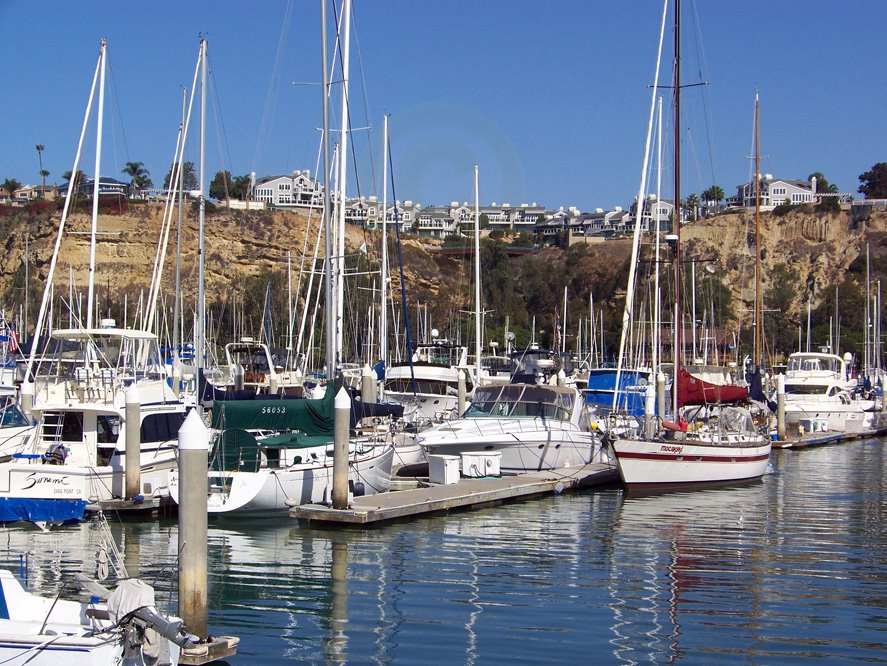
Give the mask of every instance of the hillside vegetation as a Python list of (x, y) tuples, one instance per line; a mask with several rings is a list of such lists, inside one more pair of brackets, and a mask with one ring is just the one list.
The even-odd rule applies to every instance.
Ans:
[[(762, 280), (765, 297), (765, 329), (769, 350), (787, 352), (797, 345), (799, 324), (806, 328), (808, 298), (812, 304), (813, 343), (827, 343), (837, 287), (843, 350), (858, 351), (862, 335), (865, 298), (866, 250), (868, 246), (874, 291), (887, 253), (887, 213), (873, 212), (867, 220), (854, 221), (849, 211), (827, 214), (799, 208), (779, 217), (772, 213), (762, 215)], [(504, 241), (483, 242), (482, 257), (486, 338), (502, 340), (507, 318), (520, 346), (529, 341), (535, 316), (535, 339), (551, 345), (558, 318), (563, 326), (564, 289), (568, 299), (566, 331), (575, 336), (580, 318), (587, 320), (592, 297), (598, 321), (603, 318), (608, 350), (616, 349), (631, 251), (629, 238), (564, 248), (544, 247), (526, 255), (509, 257)], [(264, 312), (269, 312), (276, 343), (285, 344), (288, 284), (287, 261), (291, 257), (293, 293), (306, 293), (319, 222), (292, 212), (248, 212), (219, 210), (206, 218), (206, 290), (213, 328), (220, 342), (234, 331), (232, 305), (236, 305), (239, 333), (258, 335)], [(685, 303), (691, 302), (689, 267), (696, 262), (698, 320), (704, 316), (749, 342), (754, 276), (754, 216), (729, 213), (685, 226), (682, 236), (685, 280)], [(147, 297), (162, 227), (162, 207), (144, 203), (118, 215), (99, 216), (95, 282), (100, 314), (122, 320), (125, 305), (130, 324), (141, 300)], [(437, 253), (441, 243), (406, 235), (401, 242), (407, 309), (393, 308), (402, 325), (404, 315), (410, 317), (414, 340), (419, 326), (434, 327), (450, 337), (473, 338), (470, 310), (473, 302), (471, 255), (461, 257)], [(6, 209), (0, 220), (4, 231), (6, 260), (0, 267), (0, 304), (18, 310), (24, 305), (26, 237), (28, 246), (29, 318), (33, 326), (57, 236), (59, 213), (52, 205), (29, 209)], [(346, 327), (349, 350), (357, 357), (366, 342), (366, 320), (379, 284), (380, 234), (349, 226), (347, 236), (349, 277)], [(87, 291), (90, 211), (82, 207), (69, 218), (55, 274), (56, 298)], [(194, 309), (197, 268), (197, 222), (193, 210), (186, 216), (182, 230), (182, 290), (187, 312)], [(162, 312), (170, 314), (174, 286), (176, 224), (173, 220), (163, 272)], [(397, 246), (389, 246), (392, 297), (399, 302), (401, 295)], [(652, 249), (646, 245), (640, 273), (641, 290), (650, 292)], [(305, 297), (301, 297), (296, 310), (296, 331)], [(56, 318), (68, 307), (56, 305)], [(312, 288), (317, 291), (319, 277), (316, 273)]]

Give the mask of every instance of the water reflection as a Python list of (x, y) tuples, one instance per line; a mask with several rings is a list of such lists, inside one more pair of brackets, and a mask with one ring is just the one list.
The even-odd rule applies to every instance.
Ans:
[[(814, 658), (826, 661), (883, 661), (883, 644), (887, 642), (887, 487), (884, 443), (876, 441), (816, 450), (774, 453), (773, 472), (754, 486), (624, 499), (619, 489), (565, 495), (365, 529), (316, 529), (287, 520), (211, 524), (209, 534), (211, 629), (241, 636), (238, 663), (277, 664), (286, 659), (313, 664), (375, 663), (522, 663), (610, 661), (625, 663), (710, 662), (724, 659), (768, 663)], [(95, 522), (46, 532), (19, 527), (1, 528), (0, 565), (17, 571), (19, 554), (28, 554), (30, 584), (38, 591), (52, 596), (74, 571), (94, 575), (96, 550), (103, 534)], [(175, 609), (177, 527), (173, 522), (116, 523), (111, 516), (110, 532), (129, 569), (155, 586), (161, 610)]]
[(680, 658), (693, 648), (695, 630), (688, 639), (687, 624), (712, 632), (730, 631), (732, 641), (740, 637), (746, 648), (756, 643), (755, 627), (760, 619), (756, 608), (760, 597), (758, 563), (761, 557), (760, 527), (767, 510), (766, 490), (762, 484), (735, 489), (724, 489), (625, 499), (613, 530), (615, 544), (610, 591), (614, 613), (614, 656), (627, 663), (650, 659), (657, 662), (670, 662)]

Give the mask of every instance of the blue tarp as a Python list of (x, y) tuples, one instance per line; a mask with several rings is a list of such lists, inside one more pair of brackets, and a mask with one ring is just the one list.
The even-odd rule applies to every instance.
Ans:
[[(644, 414), (646, 374), (633, 370), (623, 370), (620, 375), (620, 393), (617, 405), (619, 409), (627, 411), (630, 415), (639, 416)], [(587, 389), (581, 390), (589, 406), (611, 408), (613, 404), (613, 395), (616, 385), (617, 368), (596, 368), (589, 372)]]
[(30, 521), (35, 522), (61, 522), (75, 520), (81, 520), (84, 516), (87, 504), (86, 500), (36, 499), (4, 497), (0, 499), (0, 522)]

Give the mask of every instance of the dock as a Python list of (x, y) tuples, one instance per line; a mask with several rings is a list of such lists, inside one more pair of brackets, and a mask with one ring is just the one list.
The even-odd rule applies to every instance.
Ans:
[(772, 448), (790, 449), (791, 448), (802, 448), (838, 444), (855, 440), (879, 437), (887, 435), (887, 428), (878, 428), (871, 430), (853, 433), (831, 432), (810, 433), (799, 437), (798, 436), (790, 437), (780, 441), (776, 440), (772, 440)]
[(236, 655), (237, 651), (236, 648), (239, 642), (239, 638), (230, 636), (212, 637), (208, 642), (199, 644), (193, 648), (183, 649), (179, 657), (179, 664), (194, 666), (199, 666), (216, 662), (222, 659)]
[(88, 510), (95, 511), (99, 511), (132, 517), (137, 516), (152, 516), (158, 512), (161, 506), (161, 499), (157, 497), (150, 497), (137, 500), (127, 499), (116, 499), (100, 500), (88, 506)]
[(368, 525), (409, 517), (414, 517), (460, 509), (475, 508), (511, 500), (520, 499), (606, 484), (618, 480), (616, 465), (605, 463), (590, 463), (584, 465), (492, 478), (462, 478), (451, 484), (430, 484), (424, 487), (377, 494), (354, 498), (351, 508), (339, 510), (323, 505), (310, 504), (293, 507), (290, 511), (290, 517), (321, 523)]

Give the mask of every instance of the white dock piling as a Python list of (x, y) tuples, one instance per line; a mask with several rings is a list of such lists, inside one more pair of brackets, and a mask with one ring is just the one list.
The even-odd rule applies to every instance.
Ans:
[(335, 396), (334, 407), (334, 449), (333, 472), (332, 505), (334, 509), (346, 509), (348, 505), (348, 465), (351, 398), (343, 385)]
[(666, 407), (665, 394), (665, 389), (666, 379), (664, 373), (658, 372), (656, 376), (657, 406), (657, 411), (660, 421), (665, 420), (665, 411)]
[(653, 382), (653, 376), (651, 375), (645, 390), (645, 410), (644, 414), (646, 437), (649, 440), (653, 439), (656, 429), (656, 387)]
[(235, 364), (233, 373), (234, 375), (234, 391), (240, 391), (244, 389), (244, 369), (239, 362)]
[(125, 498), (132, 499), (140, 494), (140, 470), (141, 462), (140, 458), (141, 444), (140, 437), (141, 413), (140, 396), (137, 384), (133, 383), (126, 391), (124, 419), (125, 431)]
[(208, 609), (207, 582), (207, 480), (209, 434), (196, 410), (192, 410), (181, 427), (178, 434), (180, 488), (178, 548), (179, 554), (179, 576), (178, 613), (191, 633), (201, 636), (207, 636)]
[(174, 394), (178, 397), (181, 393), (182, 369), (182, 364), (177, 355), (172, 364), (172, 386)]
[(271, 371), (269, 375), (269, 396), (279, 396), (280, 388), (280, 377), (276, 371)]
[(375, 374), (369, 364), (365, 364), (361, 371), (361, 401), (366, 404), (372, 403), (376, 403), (376, 391)]
[(457, 389), (457, 403), (458, 415), (460, 416), (466, 411), (467, 393), (466, 379), (464, 371), (460, 369), (458, 370)]
[(21, 409), (30, 419), (33, 406), (35, 394), (35, 386), (33, 382), (26, 380), (21, 384)]
[(785, 375), (777, 375), (777, 439), (780, 441), (784, 441), (786, 436), (785, 419)]

